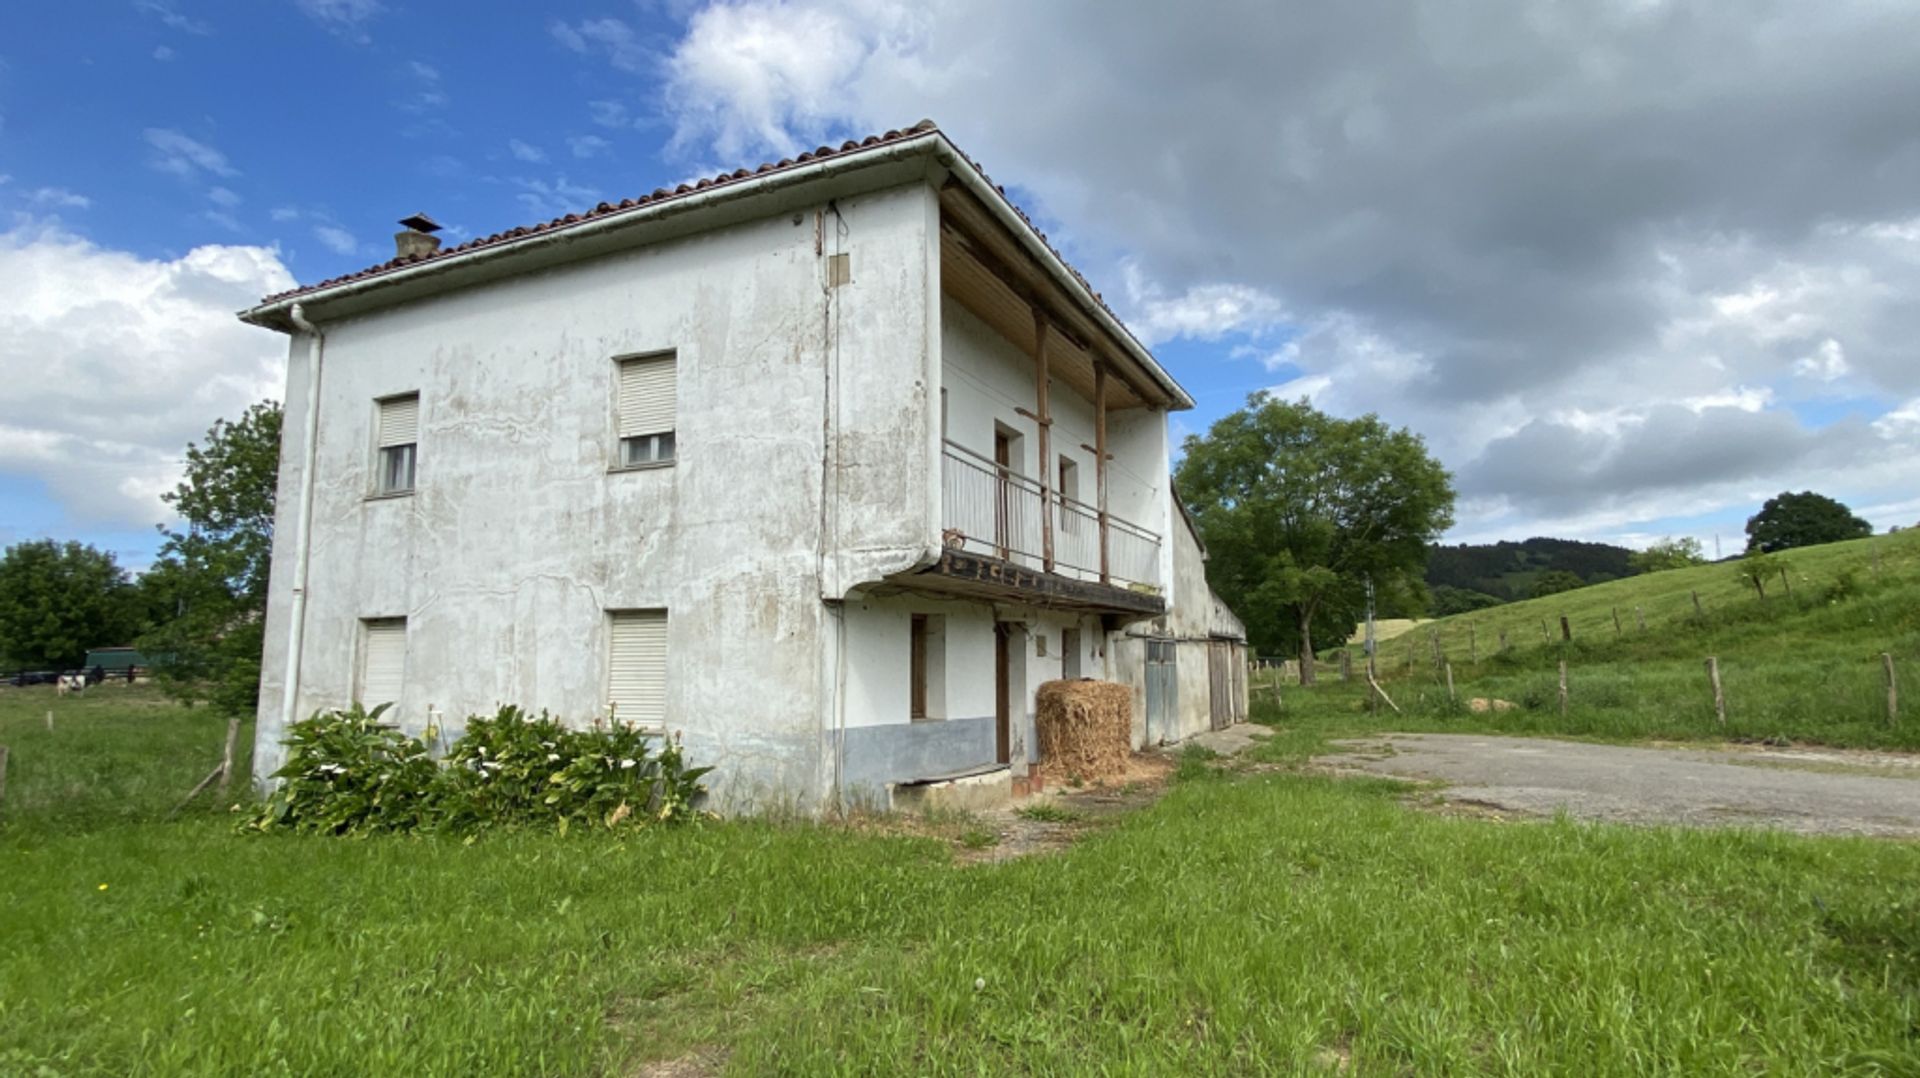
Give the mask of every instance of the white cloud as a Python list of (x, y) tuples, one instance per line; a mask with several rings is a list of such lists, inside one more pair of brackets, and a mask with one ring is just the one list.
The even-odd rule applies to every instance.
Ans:
[(511, 155), (517, 160), (529, 163), (540, 163), (546, 160), (546, 153), (537, 147), (516, 138), (510, 139), (508, 145)]
[(607, 139), (593, 135), (567, 137), (566, 142), (573, 156), (577, 158), (589, 158), (605, 154), (612, 145)]
[(612, 18), (602, 18), (571, 24), (558, 20), (549, 25), (550, 34), (561, 44), (576, 53), (604, 55), (612, 65), (621, 70), (637, 74), (646, 74), (659, 60), (645, 47), (639, 35), (625, 22)]
[(217, 205), (227, 209), (231, 209), (240, 205), (243, 200), (238, 194), (223, 186), (214, 186), (208, 190), (207, 195), (208, 199)]
[(55, 209), (86, 209), (91, 207), (91, 200), (87, 197), (59, 187), (41, 187), (25, 195), (26, 200), (34, 206)]
[(1844, 349), (1838, 341), (1827, 337), (1819, 346), (1814, 353), (1794, 361), (1793, 370), (1795, 374), (1820, 381), (1830, 383), (1845, 377), (1851, 369), (1847, 363)]
[(1127, 296), (1128, 325), (1143, 342), (1150, 344), (1181, 337), (1212, 341), (1233, 334), (1258, 335), (1281, 324), (1286, 316), (1277, 298), (1247, 285), (1215, 282), (1192, 285), (1181, 295), (1169, 297), (1157, 283), (1148, 281), (1137, 263), (1129, 262), (1122, 267)]
[(172, 29), (190, 34), (204, 36), (212, 33), (212, 27), (204, 21), (191, 18), (181, 13), (172, 5), (161, 0), (136, 0), (134, 7), (143, 13), (158, 19), (161, 23)]
[(272, 249), (206, 245), (175, 259), (156, 260), (101, 247), (47, 222), (31, 222), (0, 234), (0, 293), (8, 296), (8, 317), (0, 320), (0, 366), (9, 371), (10, 391), (0, 397), (0, 472), (39, 481), (72, 520), (138, 527), (159, 523), (168, 516), (157, 495), (178, 480), (182, 450), (218, 418), (235, 416), (250, 403), (281, 394), (286, 344), (272, 334), (238, 324), (232, 313), (265, 294), (293, 286), (293, 279)]
[(409, 94), (398, 103), (401, 110), (415, 114), (421, 114), (445, 108), (451, 100), (444, 88), (441, 72), (435, 67), (418, 59), (408, 61), (405, 66), (406, 78), (413, 85)]
[(600, 126), (612, 128), (623, 128), (629, 126), (632, 121), (627, 106), (620, 102), (611, 100), (596, 100), (588, 103), (589, 114), (592, 122)]
[(162, 62), (167, 62), (176, 58), (177, 54), (174, 49), (166, 45), (156, 46), (152, 53), (152, 58), (157, 61)]
[(332, 225), (322, 224), (314, 226), (313, 235), (328, 249), (340, 255), (353, 255), (358, 249), (357, 239), (348, 230)]
[(384, 5), (378, 0), (295, 0), (297, 7), (332, 32), (356, 43), (365, 44), (371, 40), (363, 25), (385, 11)]
[(225, 155), (216, 149), (173, 129), (149, 128), (144, 131), (145, 140), (154, 153), (151, 163), (157, 170), (192, 180), (204, 172), (221, 177), (232, 177), (240, 174), (229, 163)]
[(519, 189), (515, 197), (534, 215), (544, 218), (553, 218), (576, 212), (592, 205), (600, 199), (601, 192), (597, 189), (572, 183), (563, 175), (550, 181), (531, 178), (515, 178), (510, 182)]

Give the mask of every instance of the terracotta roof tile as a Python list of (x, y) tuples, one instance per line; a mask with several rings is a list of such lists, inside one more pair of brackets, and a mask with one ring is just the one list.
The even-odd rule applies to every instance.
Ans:
[[(608, 215), (650, 205), (819, 160), (915, 137), (939, 129), (932, 120), (923, 120), (912, 126), (844, 142), (838, 148), (825, 146), (752, 169), (740, 168), (689, 184), (683, 183), (671, 190), (661, 187), (642, 197), (623, 199), (616, 204), (603, 201), (583, 214), (570, 213), (547, 222), (513, 228), (424, 254), (400, 256), (364, 269), (265, 297), (260, 303), (269, 304), (413, 266), (563, 228)], [(994, 184), (981, 165), (963, 152), (959, 155), (991, 186), (1107, 313), (1114, 314), (1084, 276), (1064, 258), (1025, 212), (1007, 196), (1004, 187)]]

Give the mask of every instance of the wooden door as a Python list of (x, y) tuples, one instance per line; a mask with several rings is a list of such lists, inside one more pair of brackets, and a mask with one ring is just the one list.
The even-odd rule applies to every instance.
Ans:
[(1149, 639), (1145, 642), (1146, 654), (1146, 688), (1145, 745), (1156, 744), (1156, 736), (1163, 740), (1174, 730), (1178, 696), (1178, 680), (1176, 642), (1172, 640)]
[(996, 760), (1002, 764), (1010, 762), (1010, 727), (1012, 710), (1011, 703), (1012, 688), (1011, 681), (1010, 628), (1007, 623), (995, 622), (995, 728)]
[(1230, 654), (1226, 643), (1215, 640), (1208, 644), (1209, 702), (1210, 725), (1214, 729), (1222, 729), (1232, 724), (1232, 682), (1230, 670)]

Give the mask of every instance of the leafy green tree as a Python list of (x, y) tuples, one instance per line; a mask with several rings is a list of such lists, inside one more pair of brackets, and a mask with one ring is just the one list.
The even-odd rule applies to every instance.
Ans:
[(1534, 582), (1531, 591), (1531, 597), (1538, 598), (1570, 591), (1586, 586), (1586, 582), (1573, 572), (1565, 570), (1553, 570), (1541, 574)]
[(15, 544), (0, 555), (0, 650), (11, 662), (31, 668), (78, 669), (90, 647), (126, 645), (141, 628), (139, 601), (126, 573), (110, 553), (73, 541), (63, 543), (45, 540)]
[(1808, 491), (1798, 493), (1784, 492), (1768, 500), (1757, 514), (1746, 522), (1749, 552), (1770, 553), (1801, 547), (1872, 536), (1872, 527), (1869, 522), (1855, 515), (1843, 504), (1826, 496)]
[(280, 405), (262, 401), (235, 421), (219, 420), (208, 432), (205, 445), (188, 445), (184, 479), (165, 499), (182, 518), (181, 529), (161, 529), (166, 537), (158, 560), (141, 581), (149, 606), (165, 619), (141, 642), (144, 650), (171, 656), (158, 670), (162, 684), (172, 695), (189, 702), (206, 701), (225, 714), (251, 713), (257, 702), (268, 573), (271, 554), (281, 420)]
[[(1370, 576), (1378, 591), (1407, 587), (1423, 575), (1428, 545), (1452, 523), (1453, 490), (1450, 477), (1413, 432), (1391, 428), (1373, 414), (1346, 421), (1321, 413), (1304, 400), (1289, 403), (1262, 392), (1251, 395), (1246, 408), (1219, 419), (1204, 436), (1189, 436), (1175, 480), (1209, 550), (1208, 574), (1215, 589), (1245, 619), (1252, 644), (1259, 652), (1299, 654), (1302, 684), (1313, 682), (1314, 640), (1342, 641), (1363, 608), (1365, 580)], [(1340, 627), (1328, 638), (1328, 624)]]
[(1636, 572), (1647, 573), (1698, 566), (1707, 563), (1701, 543), (1695, 538), (1685, 536), (1677, 538), (1665, 538), (1648, 546), (1645, 550), (1635, 552), (1629, 556), (1629, 562)]
[(1755, 551), (1741, 558), (1736, 570), (1736, 579), (1754, 588), (1759, 599), (1765, 600), (1766, 582), (1787, 572), (1790, 567), (1787, 560), (1777, 555)]
[(1504, 604), (1504, 600), (1486, 593), (1447, 585), (1436, 585), (1431, 590), (1430, 612), (1433, 617), (1443, 617), (1485, 609)]

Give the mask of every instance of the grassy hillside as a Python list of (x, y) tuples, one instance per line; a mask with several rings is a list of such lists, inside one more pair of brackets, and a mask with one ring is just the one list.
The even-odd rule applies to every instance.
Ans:
[(1425, 579), (1430, 586), (1446, 586), (1474, 591), (1508, 601), (1530, 597), (1535, 583), (1544, 572), (1568, 571), (1588, 583), (1623, 579), (1636, 573), (1630, 563), (1631, 549), (1609, 544), (1537, 537), (1518, 542), (1506, 541), (1490, 544), (1463, 544), (1433, 547), (1429, 553)]
[[(1764, 602), (1738, 579), (1732, 563), (1650, 574), (1430, 622), (1381, 647), (1379, 663), (1390, 693), (1411, 718), (1497, 729), (1548, 731), (1589, 736), (1778, 739), (1851, 746), (1920, 748), (1920, 531), (1787, 552), (1789, 580), (1771, 582)], [(1365, 695), (1358, 685), (1329, 686), (1300, 703), (1330, 714), (1357, 712)], [(1888, 723), (1881, 653), (1893, 655), (1905, 698), (1898, 722)], [(1710, 655), (1719, 659), (1729, 715), (1724, 728), (1716, 722), (1704, 661)], [(1483, 717), (1461, 713), (1470, 697), (1499, 698), (1520, 705), (1517, 711)], [(1557, 663), (1569, 664), (1570, 704), (1565, 717), (1558, 712)], [(1452, 665), (1458, 703), (1449, 704), (1435, 644), (1442, 659)], [(1572, 642), (1561, 640), (1560, 617), (1568, 618)]]

